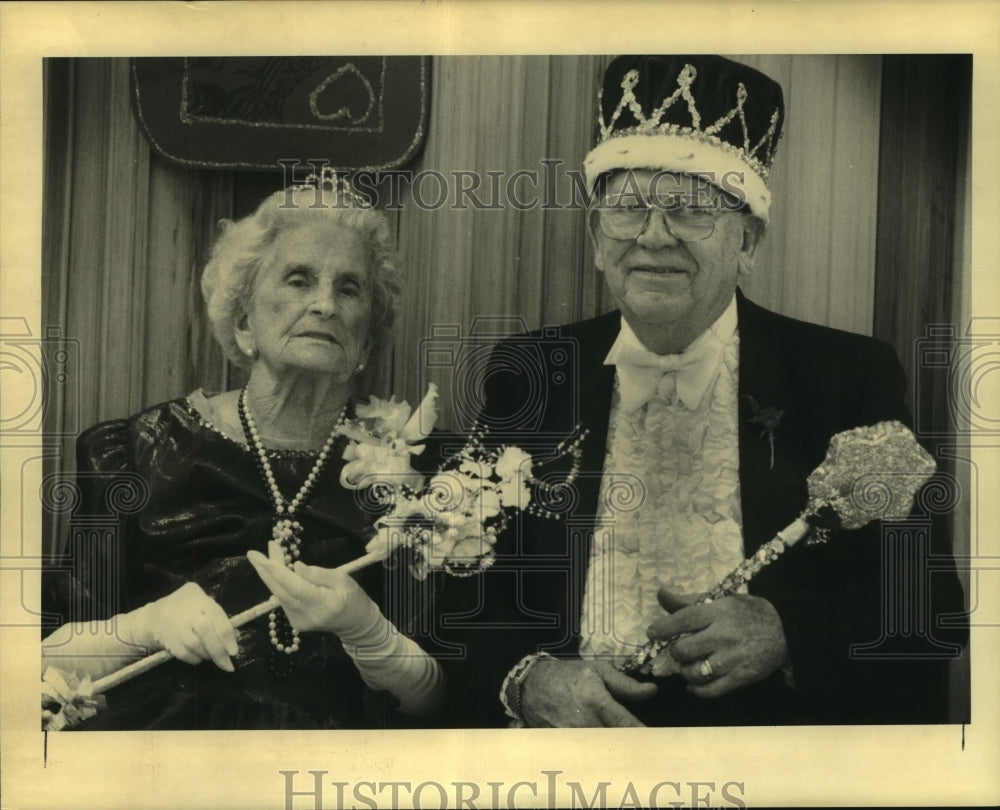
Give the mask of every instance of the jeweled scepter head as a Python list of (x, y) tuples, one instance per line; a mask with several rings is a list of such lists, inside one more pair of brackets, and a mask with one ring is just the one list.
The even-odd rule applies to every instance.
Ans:
[[(837, 529), (858, 529), (877, 519), (903, 519), (910, 513), (917, 492), (936, 470), (936, 462), (917, 442), (911, 431), (899, 421), (887, 421), (842, 432), (831, 437), (826, 458), (807, 478), (808, 502), (801, 515), (740, 565), (698, 602), (705, 603), (733, 594), (790, 547), (805, 538), (807, 543), (826, 542)], [(654, 658), (676, 638), (650, 641), (618, 667), (621, 671), (632, 674), (648, 671)]]

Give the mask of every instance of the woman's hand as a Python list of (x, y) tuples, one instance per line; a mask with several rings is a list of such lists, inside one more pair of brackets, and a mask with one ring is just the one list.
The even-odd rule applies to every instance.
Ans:
[(373, 613), (381, 617), (377, 607), (351, 576), (336, 570), (307, 565), (296, 561), (293, 571), (285, 565), (280, 544), (270, 541), (268, 558), (256, 551), (250, 551), (247, 556), (264, 582), (280, 602), (292, 626), (300, 632), (318, 631), (335, 633), (343, 639), (352, 638), (367, 630), (373, 619)]
[(400, 712), (415, 715), (429, 715), (439, 710), (444, 694), (444, 677), (439, 665), (412, 640), (400, 633), (382, 614), (378, 607), (351, 576), (335, 569), (327, 569), (296, 562), (292, 571), (285, 565), (280, 544), (273, 541), (269, 544), (269, 557), (251, 550), (247, 556), (264, 582), (281, 603), (293, 627), (300, 631), (322, 631), (336, 633), (367, 685), (376, 691), (387, 690), (398, 699)]
[(167, 650), (176, 658), (192, 665), (209, 659), (224, 671), (233, 672), (234, 668), (231, 657), (238, 653), (236, 633), (223, 609), (197, 583), (189, 582), (167, 596), (146, 605), (127, 615), (130, 634), (136, 642)]

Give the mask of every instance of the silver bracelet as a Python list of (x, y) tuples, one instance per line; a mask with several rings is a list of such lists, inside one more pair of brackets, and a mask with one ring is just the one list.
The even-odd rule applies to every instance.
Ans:
[(502, 684), (499, 696), (501, 702), (504, 707), (506, 715), (512, 719), (511, 727), (525, 727), (521, 703), (523, 683), (532, 666), (539, 660), (543, 658), (553, 658), (550, 654), (543, 652), (526, 655), (509, 671)]

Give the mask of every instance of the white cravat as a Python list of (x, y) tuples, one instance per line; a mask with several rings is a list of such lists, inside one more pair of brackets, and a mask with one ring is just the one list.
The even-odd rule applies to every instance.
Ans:
[[(646, 626), (663, 613), (655, 596), (660, 586), (680, 594), (697, 594), (712, 587), (743, 559), (738, 466), (738, 338), (735, 300), (720, 318), (681, 355), (670, 358), (663, 365), (682, 365), (685, 371), (663, 374), (658, 356), (644, 348), (623, 320), (621, 333), (605, 362), (617, 365), (618, 387), (612, 400), (606, 458), (581, 618), (581, 656), (586, 657), (627, 655), (645, 640)], [(622, 362), (638, 355), (651, 367)], [(636, 491), (634, 499), (611, 497), (623, 491)], [(677, 376), (677, 398), (665, 395)], [(625, 349), (632, 342), (639, 350)]]
[[(673, 401), (673, 393), (690, 411), (698, 408), (718, 371), (723, 345), (714, 327), (701, 334), (683, 353), (664, 355), (655, 353), (643, 345), (623, 318), (620, 332), (603, 364), (616, 366), (619, 388), (620, 406), (625, 413), (632, 413), (645, 405), (656, 392), (667, 401)], [(720, 322), (730, 313), (727, 309)]]

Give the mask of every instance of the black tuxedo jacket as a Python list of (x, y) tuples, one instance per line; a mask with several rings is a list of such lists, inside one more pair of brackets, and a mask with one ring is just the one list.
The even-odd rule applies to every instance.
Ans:
[[(919, 508), (911, 521), (841, 532), (826, 545), (797, 545), (752, 580), (749, 592), (770, 600), (781, 617), (792, 661), (794, 686), (780, 674), (719, 699), (699, 699), (687, 692), (680, 676), (659, 680), (657, 697), (628, 707), (649, 725), (733, 725), (794, 723), (937, 722), (947, 720), (947, 661), (959, 654), (965, 635), (936, 627), (938, 614), (962, 614), (963, 598), (955, 572), (929, 574), (928, 559), (950, 558), (947, 538)], [(604, 460), (615, 367), (602, 364), (620, 329), (620, 313), (614, 312), (594, 319), (503, 341), (493, 352), (485, 377), (485, 404), (481, 420), (496, 442), (530, 448), (540, 458), (578, 425), (589, 432), (582, 444), (582, 467), (569, 499), (546, 504), (559, 519), (517, 513), (497, 543), (497, 562), (483, 575), (445, 586), (439, 637), (452, 655), (450, 674), (455, 726), (496, 725), (505, 722), (497, 697), (504, 677), (523, 655), (543, 649), (558, 657), (578, 654), (581, 605)], [(738, 292), (739, 364), (739, 459), (745, 552), (747, 557), (799, 515), (807, 502), (806, 477), (824, 459), (830, 437), (839, 431), (884, 420), (910, 421), (903, 403), (905, 378), (891, 347), (872, 339), (783, 317), (752, 304)], [(773, 432), (774, 453), (760, 426), (752, 422), (754, 404), (783, 411)]]

